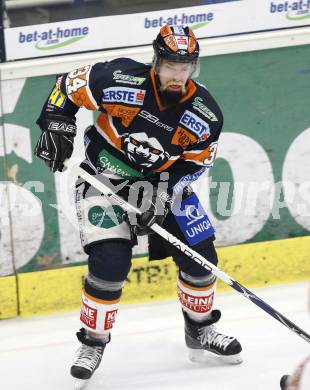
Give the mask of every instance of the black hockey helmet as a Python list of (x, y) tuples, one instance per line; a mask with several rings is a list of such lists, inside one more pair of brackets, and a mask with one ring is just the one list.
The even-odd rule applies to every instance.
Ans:
[(161, 29), (155, 40), (153, 42), (154, 53), (153, 64), (154, 68), (158, 73), (158, 66), (162, 58), (170, 61), (185, 63), (193, 63), (194, 66), (193, 73), (195, 72), (199, 61), (199, 44), (192, 30), (187, 26), (170, 26), (166, 23)]

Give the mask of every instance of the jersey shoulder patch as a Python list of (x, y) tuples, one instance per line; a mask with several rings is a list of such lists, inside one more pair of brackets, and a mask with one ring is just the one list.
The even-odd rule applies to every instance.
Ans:
[(209, 138), (211, 130), (208, 122), (199, 116), (193, 111), (195, 110), (185, 110), (181, 117), (180, 122), (179, 122), (182, 127), (184, 127), (189, 130), (197, 136), (198, 141), (202, 141), (208, 138)]
[(149, 66), (132, 60), (127, 58), (119, 58), (112, 61), (102, 63), (98, 63), (93, 66), (90, 78), (90, 88), (99, 106), (103, 104), (119, 104), (123, 103), (132, 105), (132, 104), (140, 106), (143, 104), (144, 96), (146, 91), (144, 87), (149, 76)]
[(94, 82), (101, 78), (103, 78), (110, 83), (110, 86), (115, 85), (134, 86), (138, 87), (142, 85), (148, 77), (150, 66), (144, 64), (127, 58), (120, 58), (104, 63), (98, 63), (93, 66), (93, 74)]
[(197, 90), (191, 101), (191, 109), (197, 115), (202, 118), (206, 118), (207, 122), (221, 125), (223, 121), (223, 116), (220, 107), (204, 85), (195, 81), (196, 87), (197, 85)]

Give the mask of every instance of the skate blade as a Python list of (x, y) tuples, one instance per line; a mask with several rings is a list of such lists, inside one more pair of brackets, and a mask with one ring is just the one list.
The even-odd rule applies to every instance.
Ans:
[(89, 380), (76, 379), (74, 385), (74, 390), (81, 390), (85, 389), (89, 381)]
[(204, 357), (204, 351), (201, 349), (190, 349), (189, 348), (188, 353), (189, 360), (195, 363), (198, 362), (203, 362), (205, 360)]
[(218, 355), (210, 351), (205, 351), (202, 349), (188, 349), (188, 352), (189, 360), (195, 363), (205, 363), (207, 360), (207, 354), (212, 354), (210, 355), (215, 356), (220, 359), (227, 364), (239, 364), (243, 362), (243, 359), (241, 353), (233, 355), (226, 356), (220, 355)]
[(244, 361), (243, 360), (241, 353), (237, 354), (228, 356), (220, 356), (221, 360), (228, 364), (240, 364)]

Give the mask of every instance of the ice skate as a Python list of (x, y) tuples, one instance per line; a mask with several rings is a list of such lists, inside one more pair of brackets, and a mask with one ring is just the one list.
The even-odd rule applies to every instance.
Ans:
[(220, 319), (222, 313), (218, 310), (213, 310), (211, 313), (211, 318), (201, 323), (190, 319), (187, 313), (183, 311), (185, 322), (185, 338), (186, 344), (189, 349), (189, 357), (191, 361), (201, 361), (206, 350), (221, 357), (224, 362), (232, 364), (238, 364), (242, 362), (241, 352), (242, 348), (238, 340), (233, 337), (224, 335), (218, 332), (214, 324)]
[(105, 343), (100, 340), (97, 340), (88, 336), (84, 328), (82, 328), (77, 334), (78, 340), (82, 343), (76, 352), (73, 363), (71, 367), (71, 374), (75, 379), (75, 390), (82, 390), (87, 384), (89, 380), (92, 376), (95, 370), (99, 367), (103, 354), (107, 342)]
[(280, 386), (281, 390), (285, 390), (289, 377), (289, 375), (283, 375), (281, 378), (280, 382)]

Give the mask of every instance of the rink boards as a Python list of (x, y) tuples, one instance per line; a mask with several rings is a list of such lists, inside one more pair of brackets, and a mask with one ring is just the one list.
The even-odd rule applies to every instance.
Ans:
[[(231, 277), (248, 287), (268, 286), (272, 284), (310, 280), (310, 237), (301, 237), (284, 240), (273, 241), (251, 244), (246, 244), (218, 249), (219, 257), (219, 267)], [(86, 265), (29, 273), (18, 274), (19, 299), (20, 315), (25, 316), (36, 314), (65, 311), (77, 309), (80, 305), (80, 293), (86, 269)], [(176, 267), (171, 259), (149, 262), (147, 258), (138, 258), (133, 260), (133, 265), (124, 289), (122, 300), (123, 304), (164, 300), (170, 298), (176, 297)], [(11, 276), (0, 278), (0, 294), (1, 308), (0, 319), (17, 316), (17, 305), (14, 301), (15, 293), (15, 277)], [(221, 291), (231, 288), (219, 280), (217, 289)]]
[[(206, 84), (220, 104), (225, 115), (225, 122), (216, 163), (209, 175), (203, 175), (196, 186), (201, 202), (216, 229), (216, 244), (219, 248), (220, 266), (235, 279), (248, 286), (310, 279), (309, 258), (307, 254), (309, 246), (310, 219), (309, 186), (310, 181), (309, 166), (310, 123), (309, 118), (309, 33), (301, 29), (291, 34), (284, 31), (273, 34), (272, 43), (261, 36), (253, 37), (238, 37), (239, 43), (233, 42), (233, 37), (205, 42), (201, 45), (203, 54), (200, 80)], [(107, 53), (89, 55), (87, 59), (75, 58), (41, 62), (39, 67), (30, 60), (25, 69), (19, 64), (1, 64), (0, 184), (0, 318), (5, 318), (36, 313), (64, 310), (77, 307), (84, 273), (86, 256), (81, 248), (72, 198), (74, 179), (67, 173), (53, 175), (32, 153), (40, 130), (35, 124), (42, 105), (55, 80), (55, 74), (72, 70), (76, 65), (108, 59)], [(170, 260), (150, 263), (145, 259), (147, 244), (140, 241), (124, 293), (123, 302), (164, 299), (175, 295), (175, 282), (176, 270)], [(92, 111), (82, 110), (78, 113), (79, 135), (76, 140), (74, 158), (83, 159), (83, 130), (95, 119)], [(137, 60), (148, 61), (141, 53), (144, 48), (137, 48), (135, 52), (141, 51)], [(151, 49), (146, 53), (151, 60)], [(130, 52), (124, 55), (134, 57)]]

